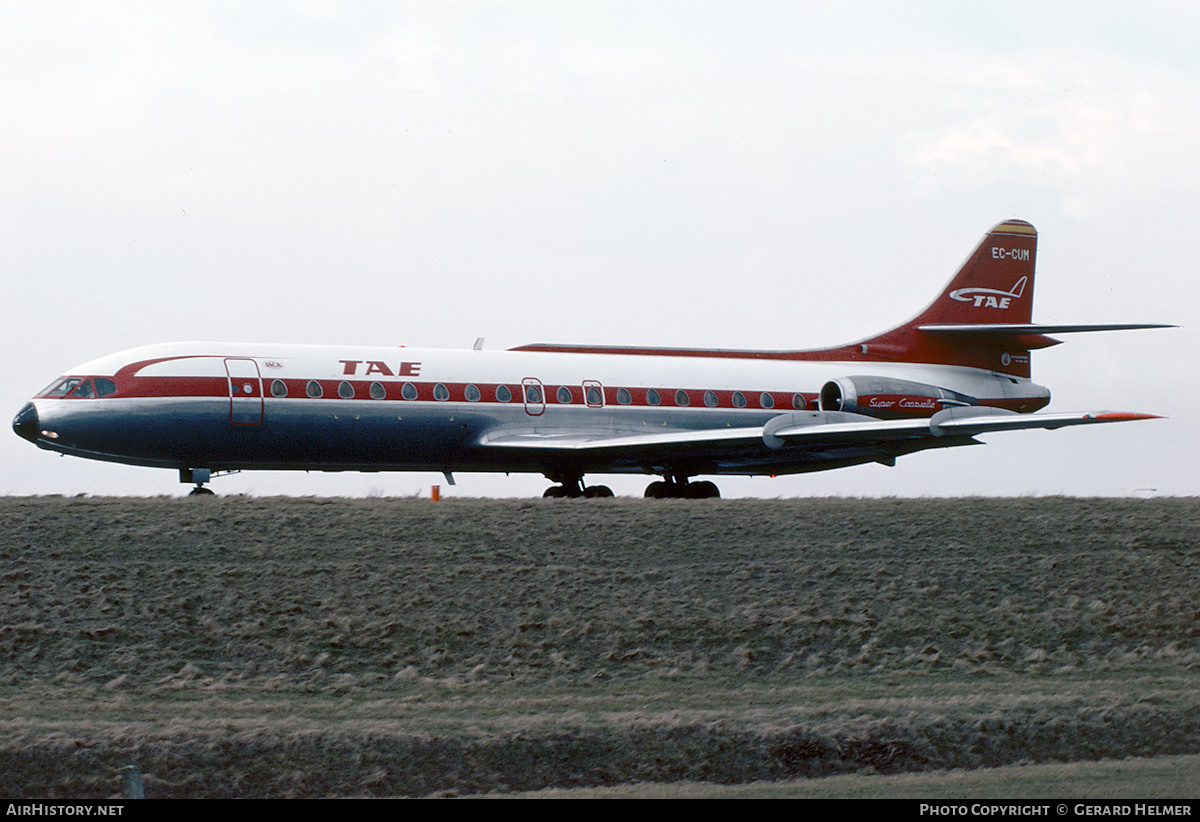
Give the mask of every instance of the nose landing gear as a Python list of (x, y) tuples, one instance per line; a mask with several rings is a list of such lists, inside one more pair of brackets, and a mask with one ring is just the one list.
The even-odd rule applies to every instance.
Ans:
[(189, 492), (188, 496), (211, 496), (215, 493), (210, 489), (205, 487), (205, 483), (210, 482), (215, 476), (238, 473), (238, 470), (234, 470), (215, 472), (211, 469), (205, 468), (188, 468), (179, 470), (180, 483), (194, 483), (195, 487)]

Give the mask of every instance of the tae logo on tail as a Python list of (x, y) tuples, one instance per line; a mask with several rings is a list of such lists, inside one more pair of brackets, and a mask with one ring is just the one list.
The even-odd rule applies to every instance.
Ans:
[(949, 295), (952, 299), (965, 302), (973, 302), (974, 307), (998, 308), (1007, 309), (1013, 299), (1019, 299), (1022, 295), (1027, 282), (1027, 276), (1022, 276), (1008, 292), (995, 289), (978, 287), (971, 287), (953, 290)]

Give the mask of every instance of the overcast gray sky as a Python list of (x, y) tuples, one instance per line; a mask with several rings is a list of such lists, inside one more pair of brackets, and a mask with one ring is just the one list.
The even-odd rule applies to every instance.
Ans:
[[(907, 456), (891, 469), (876, 465), (798, 477), (721, 480), (724, 495), (1200, 494), (1196, 246), (1200, 190), (1200, 6), (1192, 2), (1112, 3), (494, 2), (4, 2), (0, 8), (0, 263), (4, 272), (2, 401), (10, 416), (49, 380), (91, 357), (141, 344), (192, 339), (467, 347), (480, 335), (491, 349), (538, 341), (796, 349), (849, 342), (905, 320), (929, 302), (990, 225), (1015, 216), (1040, 229), (1035, 322), (1177, 322), (1183, 329), (1087, 335), (1034, 355), (1034, 378), (1055, 392), (1050, 410), (1139, 410), (1169, 415), (1166, 421), (988, 436), (988, 446)], [(0, 493), (184, 493), (175, 473), (56, 457), (9, 434), (0, 437)], [(215, 481), (218, 493), (415, 494), (443, 481), (439, 474), (243, 474)], [(543, 478), (460, 475), (453, 495), (537, 495), (547, 484)], [(640, 494), (647, 478), (611, 478), (618, 494)]]

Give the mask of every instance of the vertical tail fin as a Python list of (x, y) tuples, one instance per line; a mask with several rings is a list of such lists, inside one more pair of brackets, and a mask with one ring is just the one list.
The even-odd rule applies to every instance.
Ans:
[(996, 226), (985, 236), (938, 298), (917, 319), (916, 324), (968, 324), (1031, 323), (1032, 315), (1037, 239), (1036, 229), (1029, 223), (1018, 220), (1009, 220)]
[[(1013, 219), (998, 224), (989, 231), (945, 287), (939, 297), (913, 319), (903, 325), (860, 344), (860, 354), (867, 359), (911, 361), (976, 367), (1022, 377), (1030, 377), (1029, 349), (1055, 344), (1054, 340), (1034, 334), (991, 334), (983, 327), (1030, 324), (1032, 319), (1037, 241), (1037, 231), (1029, 222)], [(931, 326), (955, 327), (982, 326), (973, 333), (929, 333)]]

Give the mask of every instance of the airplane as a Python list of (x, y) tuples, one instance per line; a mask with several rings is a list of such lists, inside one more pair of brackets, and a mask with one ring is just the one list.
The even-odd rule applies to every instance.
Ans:
[(783, 475), (872, 463), (894, 465), (896, 458), (924, 450), (980, 444), (976, 437), (994, 432), (1156, 419), (1154, 414), (1127, 412), (1035, 413), (1050, 403), (1050, 390), (1031, 381), (1030, 352), (1060, 343), (1051, 334), (1172, 327), (1160, 324), (1042, 325), (1032, 323), (1037, 232), (1030, 223), (1012, 218), (991, 228), (938, 297), (916, 317), (879, 335), (830, 349), (782, 351), (550, 344), (538, 343), (501, 351), (435, 349), (220, 343), (174, 343), (137, 348), (92, 360), (66, 372), (26, 403), (13, 420), (14, 432), (43, 449), (85, 458), (176, 470), (194, 494), (209, 494), (211, 478), (244, 470), (438, 471), (453, 485), (455, 472), (539, 472), (552, 482), (547, 497), (611, 497), (609, 487), (583, 483), (586, 474), (640, 474), (660, 477), (645, 489), (646, 498), (717, 498), (720, 492), (704, 475)]

